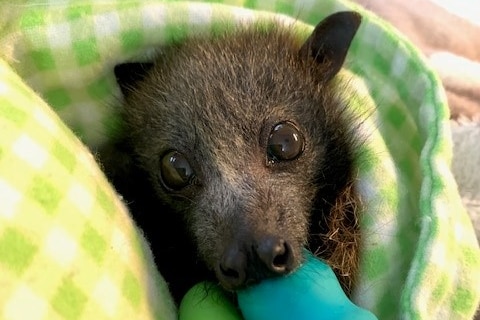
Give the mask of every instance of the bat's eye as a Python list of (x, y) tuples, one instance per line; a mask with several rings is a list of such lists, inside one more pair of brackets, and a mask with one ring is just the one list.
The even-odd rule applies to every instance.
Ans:
[(185, 156), (181, 153), (175, 150), (171, 150), (164, 155), (161, 160), (161, 177), (164, 185), (168, 188), (174, 190), (179, 190), (187, 186), (192, 180), (194, 173), (188, 161)]
[(296, 127), (296, 126), (289, 122), (281, 122), (274, 126), (269, 136), (267, 146), (267, 154), (269, 161), (276, 162), (293, 160), (300, 156), (304, 149), (304, 139), (300, 132)]

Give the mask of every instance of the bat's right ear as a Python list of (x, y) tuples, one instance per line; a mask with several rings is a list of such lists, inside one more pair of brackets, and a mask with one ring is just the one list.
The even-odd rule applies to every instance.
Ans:
[(149, 70), (153, 67), (153, 63), (122, 63), (124, 64), (119, 64), (114, 67), (114, 72), (116, 79), (121, 91), (124, 96), (128, 96), (132, 91), (135, 87), (138, 82), (145, 78)]

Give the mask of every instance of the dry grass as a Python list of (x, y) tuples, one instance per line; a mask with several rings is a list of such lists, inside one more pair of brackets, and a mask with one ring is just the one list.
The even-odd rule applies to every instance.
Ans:
[(345, 292), (349, 295), (352, 291), (355, 284), (359, 261), (361, 233), (360, 232), (358, 214), (359, 216), (359, 199), (352, 183), (338, 198), (332, 209), (328, 218), (325, 222), (329, 231), (325, 234), (318, 235), (323, 241), (325, 245), (314, 253), (315, 255), (323, 258), (332, 268), (336, 274)]

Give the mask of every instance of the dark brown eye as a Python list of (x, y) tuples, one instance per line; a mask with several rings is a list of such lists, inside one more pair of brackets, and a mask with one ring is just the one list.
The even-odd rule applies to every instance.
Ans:
[(161, 177), (163, 182), (166, 187), (175, 190), (179, 190), (183, 188), (188, 185), (191, 181), (194, 175), (194, 173), (188, 161), (185, 156), (177, 151), (173, 150), (168, 152), (162, 157), (161, 162)]
[(294, 160), (303, 152), (304, 146), (304, 138), (296, 127), (291, 122), (280, 122), (272, 130), (269, 136), (267, 146), (267, 155), (269, 160), (274, 162)]

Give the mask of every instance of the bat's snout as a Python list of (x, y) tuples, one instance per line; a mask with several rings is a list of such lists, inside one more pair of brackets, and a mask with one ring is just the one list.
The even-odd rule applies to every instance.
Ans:
[(293, 253), (292, 247), (288, 241), (280, 237), (272, 236), (266, 236), (257, 240), (240, 242), (242, 241), (238, 240), (225, 249), (216, 267), (216, 275), (222, 286), (229, 290), (235, 290), (257, 282), (265, 278), (284, 275), (296, 268), (299, 264)]

